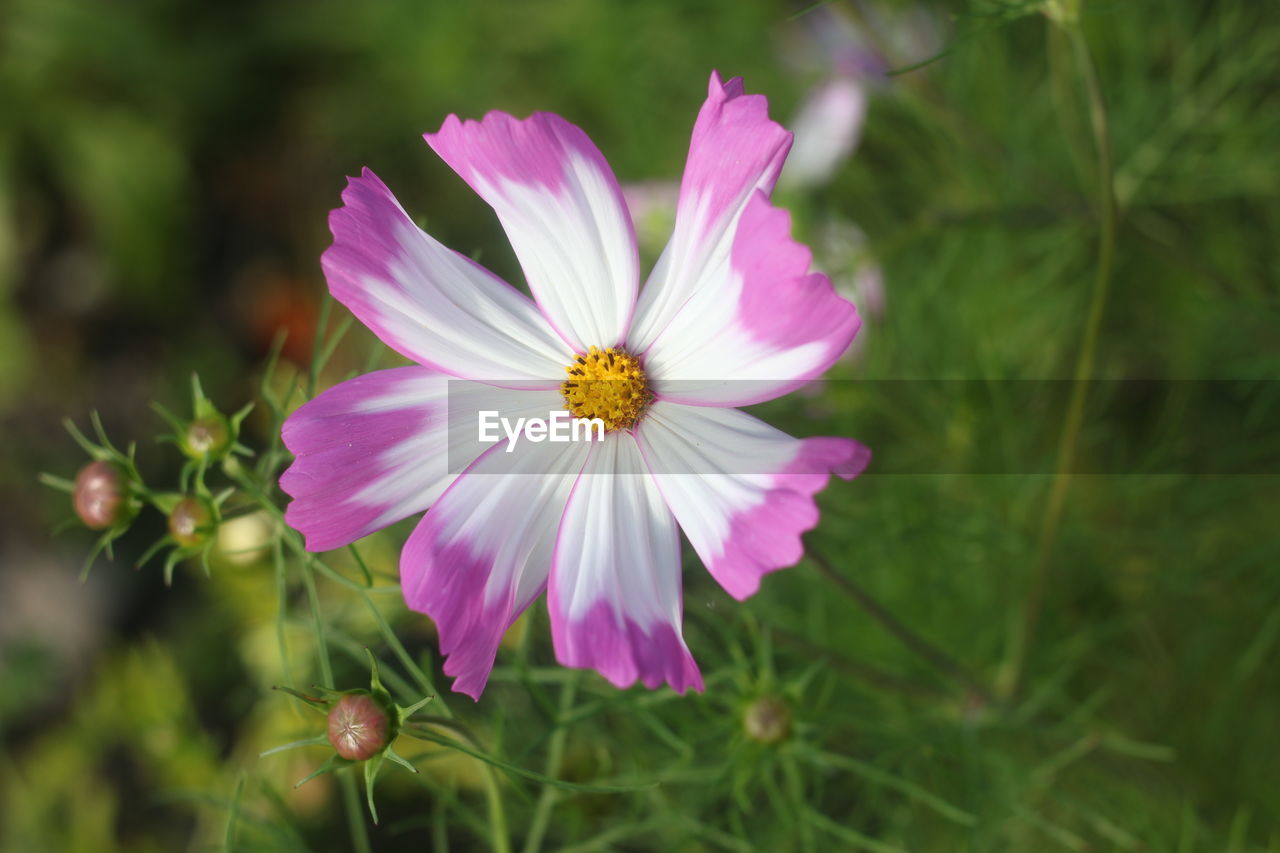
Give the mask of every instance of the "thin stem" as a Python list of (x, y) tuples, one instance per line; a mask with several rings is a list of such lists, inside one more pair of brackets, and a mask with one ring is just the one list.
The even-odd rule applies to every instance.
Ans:
[(396, 656), (426, 693), (434, 697), (435, 706), (443, 716), (452, 716), (452, 713), (431, 680), (413, 660), (369, 595), (367, 588), (345, 577), (306, 550), (298, 538), (285, 524), (283, 512), (246, 476), (242, 473), (234, 478), (237, 483), (281, 524), (281, 537), (304, 566), (304, 578), (314, 586), (312, 568), (319, 571), (331, 580), (359, 595), (377, 624), (382, 635)]
[[(327, 688), (334, 688), (335, 684), (328, 646), (328, 641), (311, 564), (306, 560), (301, 560), (302, 581), (307, 595), (317, 650), (317, 658), (323, 684)], [(353, 848), (359, 853), (372, 853), (367, 829), (354, 778), (348, 773), (339, 773), (340, 785)], [(243, 476), (232, 476), (260, 505), (272, 512), (283, 526), (283, 515), (275, 505), (249, 478), (246, 472), (241, 472)], [(284, 653), (282, 620), (286, 604), (282, 598), (277, 623), (278, 640)], [(278, 594), (284, 595), (283, 573), (282, 569), (278, 579)], [(281, 526), (279, 536), (292, 542), (292, 536)], [(287, 654), (283, 662), (287, 670)], [(277, 538), (276, 548), (278, 554), (279, 542)]]
[(824, 659), (832, 667), (855, 677), (862, 679), (877, 688), (894, 691), (908, 697), (936, 699), (941, 695), (946, 695), (946, 691), (936, 684), (919, 682), (885, 671), (860, 661), (853, 660), (829, 648), (813, 642), (785, 628), (773, 626), (771, 630), (781, 641), (803, 651), (807, 656)]
[(236, 849), (237, 833), (245, 784), (245, 775), (242, 771), (238, 776), (229, 811), (227, 823), (224, 834), (223, 850), (230, 853)]
[(499, 786), (497, 773), (492, 767), (486, 767), (484, 773), (485, 792), (489, 811), (490, 833), (490, 842), (494, 853), (511, 853), (508, 828), (506, 820), (504, 802)]
[(437, 853), (448, 853), (449, 848), (447, 814), (447, 802), (442, 796), (433, 796), (432, 836), (433, 840), (433, 850)]
[(323, 621), (319, 604), (318, 594), (311, 566), (304, 561), (301, 568), (304, 587), (308, 598), (318, 653), (318, 660), (321, 672), (323, 686), (330, 688), (335, 688), (331, 662), (329, 655), (326, 631)]
[[(367, 588), (345, 577), (305, 549), (295, 533), (286, 526), (283, 512), (250, 477), (247, 471), (241, 470), (227, 472), (244, 490), (280, 523), (280, 537), (297, 556), (302, 567), (302, 575), (312, 613), (321, 670), (325, 686), (335, 687), (313, 571), (319, 571), (332, 581), (359, 595), (377, 624), (383, 637), (401, 663), (425, 692), (434, 697), (433, 707), (444, 717), (452, 718), (453, 714), (430, 679), (411, 657), (371, 598)], [(496, 771), (487, 765), (483, 770), (485, 782), (485, 793), (489, 808), (491, 845), (495, 853), (511, 853), (504, 803)], [(354, 778), (344, 772), (341, 777), (353, 842), (358, 853), (368, 853), (370, 847)]]
[(1097, 202), (1100, 227), (1097, 268), (1092, 293), (1074, 372), (1072, 393), (1059, 444), (1056, 471), (1042, 519), (1029, 587), (1020, 622), (1016, 626), (1006, 667), (1002, 670), (998, 685), (999, 693), (1007, 698), (1017, 693), (1041, 612), (1052, 558), (1072, 478), (1072, 471), (1088, 393), (1088, 381), (1093, 374), (1102, 319), (1109, 291), (1116, 248), (1117, 215), (1108, 120), (1099, 82), (1088, 44), (1077, 22), (1071, 21), (1064, 28), (1083, 82), (1098, 165)]
[[(433, 705), (442, 717), (452, 718), (453, 714), (431, 680), (413, 660), (363, 586), (343, 576), (304, 548), (294, 533), (282, 525), (281, 536), (298, 557), (302, 567), (304, 583), (311, 606), (322, 672), (327, 687), (334, 687), (323, 623), (320, 616), (313, 570), (319, 571), (331, 580), (359, 595), (377, 624), (383, 637), (401, 663), (425, 692), (434, 697)], [(489, 809), (491, 846), (495, 853), (511, 853), (504, 803), (496, 771), (487, 765), (483, 770), (485, 783), (485, 794)], [(352, 776), (339, 774), (343, 778), (344, 803), (355, 803), (355, 811), (348, 811), (354, 841), (359, 853), (368, 853), (367, 833)], [(246, 476), (235, 477), (240, 486), (284, 525), (283, 512)], [(364, 847), (356, 839), (357, 831), (364, 839)], [(346, 790), (346, 785), (351, 785), (350, 797)]]
[(310, 360), (306, 385), (306, 396), (308, 400), (314, 398), (320, 369), (321, 355), (324, 350), (325, 335), (333, 302), (331, 295), (327, 291), (322, 298), (319, 314), (317, 320), (315, 337), (313, 341), (312, 356)]
[(856, 602), (891, 634), (913, 652), (939, 670), (989, 702), (992, 698), (989, 690), (977, 677), (950, 655), (909, 628), (889, 611), (864, 588), (838, 571), (820, 554), (809, 548), (806, 554), (825, 577)]
[[(322, 617), (316, 585), (311, 565), (305, 559), (301, 564), (303, 582), (310, 607), (317, 648), (317, 656), (324, 687), (335, 688), (326, 631)], [(371, 853), (371, 847), (354, 777), (349, 773), (344, 772), (339, 774), (344, 804), (353, 846), (357, 853)]]
[[(577, 684), (576, 679), (565, 682), (561, 690), (559, 707), (555, 721), (556, 727), (549, 740), (548, 752), (544, 772), (546, 776), (558, 779), (566, 745), (569, 726), (567, 719), (575, 701)], [(543, 787), (539, 798), (522, 853), (539, 853), (552, 812), (559, 799), (559, 790), (549, 785)]]
[(377, 624), (383, 637), (401, 663), (412, 676), (422, 690), (433, 697), (434, 706), (442, 716), (452, 717), (453, 713), (449, 708), (429, 677), (411, 657), (365, 588), (344, 577), (320, 560), (304, 550), (293, 540), (294, 546), (304, 561), (313, 565), (328, 578), (356, 592), (361, 598)]
[(343, 796), (344, 808), (347, 813), (352, 845), (356, 853), (372, 853), (371, 845), (363, 815), (362, 806), (356, 784), (356, 780), (349, 767), (338, 774)]
[(279, 534), (272, 545), (272, 557), (275, 576), (277, 599), (278, 597), (275, 629), (276, 639), (281, 660), (282, 670), (285, 682), (290, 685), (295, 684), (289, 657), (286, 630), (288, 603), (287, 573)]

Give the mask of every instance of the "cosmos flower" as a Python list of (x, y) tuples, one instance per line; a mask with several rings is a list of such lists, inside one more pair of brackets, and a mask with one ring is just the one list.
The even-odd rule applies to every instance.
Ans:
[[(280, 480), (292, 500), (286, 515), (312, 551), (333, 549), (430, 507), (402, 550), (400, 573), (406, 603), (434, 620), (453, 689), (477, 698), (486, 684), (503, 632), (546, 589), (556, 658), (562, 665), (595, 669), (615, 685), (702, 689), (701, 674), (682, 636), (680, 529), (714, 578), (738, 600), (756, 593), (763, 574), (795, 564), (802, 555), (801, 534), (818, 523), (814, 496), (834, 474), (850, 479), (865, 467), (870, 453), (846, 437), (795, 439), (734, 408), (782, 396), (818, 376), (846, 349), (860, 325), (856, 311), (810, 264), (811, 252), (791, 239), (789, 215), (768, 200), (792, 139), (768, 114), (766, 99), (714, 74), (693, 131), (671, 240), (642, 289), (634, 229), (617, 180), (584, 131), (555, 115), (541, 112), (523, 120), (495, 111), (476, 122), (451, 116), (426, 141), (496, 212), (524, 272), (532, 299), (418, 229), (382, 182), (368, 170), (350, 181), (329, 221), (335, 240), (321, 260), (332, 293), (385, 343), (419, 365), (356, 376), (297, 409), (285, 424), (282, 438), (297, 458)], [(477, 413), (488, 409), (508, 417), (562, 411), (606, 422), (603, 440), (475, 445)]]

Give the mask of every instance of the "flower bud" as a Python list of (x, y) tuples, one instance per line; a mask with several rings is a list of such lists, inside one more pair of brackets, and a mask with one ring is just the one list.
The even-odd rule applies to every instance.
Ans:
[(170, 533), (178, 544), (185, 547), (201, 544), (209, 532), (212, 515), (206, 503), (197, 497), (184, 497), (175, 504), (169, 515), (168, 525)]
[(792, 721), (792, 713), (787, 703), (778, 696), (763, 696), (752, 702), (746, 709), (743, 720), (744, 730), (751, 739), (763, 744), (774, 744), (786, 738), (790, 733)]
[(354, 761), (363, 761), (375, 756), (389, 745), (391, 738), (391, 722), (387, 712), (370, 694), (363, 692), (352, 692), (341, 696), (328, 712), (328, 738), (335, 751), (343, 758)]
[(73, 493), (73, 502), (76, 513), (87, 527), (96, 530), (105, 529), (130, 519), (133, 514), (133, 508), (128, 498), (125, 474), (117, 465), (100, 459), (87, 465), (76, 476)]
[(232, 443), (231, 431), (226, 418), (219, 413), (196, 418), (186, 428), (181, 437), (181, 448), (185, 455), (193, 459), (216, 458), (224, 454), (230, 447)]

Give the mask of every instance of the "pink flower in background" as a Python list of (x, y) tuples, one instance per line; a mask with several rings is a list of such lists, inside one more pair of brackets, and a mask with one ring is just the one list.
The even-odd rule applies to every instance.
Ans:
[[(808, 91), (791, 123), (795, 141), (778, 186), (791, 191), (813, 191), (829, 183), (856, 150), (866, 118), (870, 94), (886, 89), (888, 63), (877, 44), (886, 43), (894, 49), (917, 49), (925, 43), (917, 37), (929, 19), (917, 10), (897, 13), (888, 18), (875, 14), (870, 7), (861, 8), (861, 24), (856, 24), (834, 3), (815, 8), (801, 17), (784, 58), (798, 73), (822, 75), (820, 81)], [(885, 294), (883, 273), (868, 248), (865, 234), (855, 225), (837, 216), (818, 224), (814, 247), (823, 267), (831, 272), (837, 292), (856, 305), (863, 320), (878, 320), (884, 312)], [(850, 363), (858, 361), (867, 342), (865, 329), (840, 360)], [(824, 387), (820, 379), (804, 387), (806, 395), (819, 395)]]
[(796, 142), (780, 181), (784, 188), (809, 188), (822, 185), (830, 180), (856, 147), (867, 110), (867, 93), (865, 84), (855, 75), (835, 75), (810, 91), (792, 123)]
[(897, 7), (886, 9), (868, 4), (858, 6), (857, 21), (840, 6), (829, 2), (805, 12), (788, 34), (781, 59), (798, 76), (817, 78), (802, 101), (790, 125), (796, 139), (779, 184), (784, 189), (812, 189), (827, 184), (857, 147), (872, 94), (889, 90), (890, 55), (902, 66), (936, 54), (938, 43), (936, 23), (923, 7)]
[[(477, 698), (488, 680), (500, 638), (546, 588), (556, 657), (565, 666), (594, 668), (613, 683), (701, 689), (701, 675), (682, 637), (680, 528), (717, 582), (739, 600), (754, 594), (763, 575), (801, 559), (801, 534), (818, 523), (814, 497), (833, 473), (850, 479), (866, 467), (869, 451), (848, 438), (793, 438), (734, 408), (778, 397), (819, 376), (846, 349), (860, 325), (856, 311), (821, 274), (810, 272), (810, 251), (791, 239), (789, 215), (768, 201), (792, 139), (767, 113), (767, 100), (713, 74), (693, 134), (670, 242), (641, 290), (634, 227), (613, 172), (583, 131), (554, 114), (538, 113), (523, 121), (495, 111), (474, 122), (450, 116), (427, 143), (496, 211), (524, 271), (533, 300), (418, 229), (385, 186), (369, 170), (351, 180), (330, 220), (335, 242), (321, 259), (332, 294), (387, 344), (419, 365), (370, 373), (340, 384), (298, 409), (285, 424), (282, 437), (297, 459), (280, 480), (292, 500), (286, 516), (314, 551), (336, 548), (429, 507), (401, 553), (401, 580), (407, 604), (434, 619), (454, 689)], [(496, 410), (509, 418), (558, 410), (606, 421), (603, 441), (501, 443), (468, 451), (480, 410)]]
[(797, 74), (810, 75), (816, 72), (821, 78), (807, 93), (790, 124), (796, 141), (779, 182), (784, 189), (812, 189), (828, 183), (857, 146), (866, 116), (870, 91), (883, 82), (886, 65), (863, 31), (833, 5), (827, 4), (814, 9), (801, 17), (784, 58)]

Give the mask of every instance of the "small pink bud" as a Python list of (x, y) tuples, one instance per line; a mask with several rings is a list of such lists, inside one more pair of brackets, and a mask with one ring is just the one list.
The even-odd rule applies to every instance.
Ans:
[(791, 731), (792, 715), (790, 708), (784, 700), (775, 696), (763, 696), (751, 703), (746, 710), (743, 721), (745, 731), (751, 739), (763, 744), (773, 744), (786, 738)]
[(171, 509), (168, 522), (169, 530), (175, 541), (181, 546), (191, 546), (199, 544), (204, 541), (209, 531), (209, 526), (212, 516), (206, 504), (200, 499), (193, 497), (184, 497)]
[(198, 418), (190, 423), (182, 437), (181, 447), (185, 454), (194, 459), (220, 456), (231, 446), (231, 435), (226, 419), (218, 414)]
[(118, 466), (110, 462), (99, 460), (91, 463), (82, 468), (76, 477), (73, 494), (73, 502), (76, 513), (88, 528), (96, 530), (106, 529), (131, 517), (132, 513), (126, 493), (125, 476)]
[(388, 714), (370, 694), (357, 692), (343, 695), (332, 707), (328, 714), (328, 738), (335, 751), (343, 758), (354, 761), (367, 760), (389, 746), (391, 725)]

